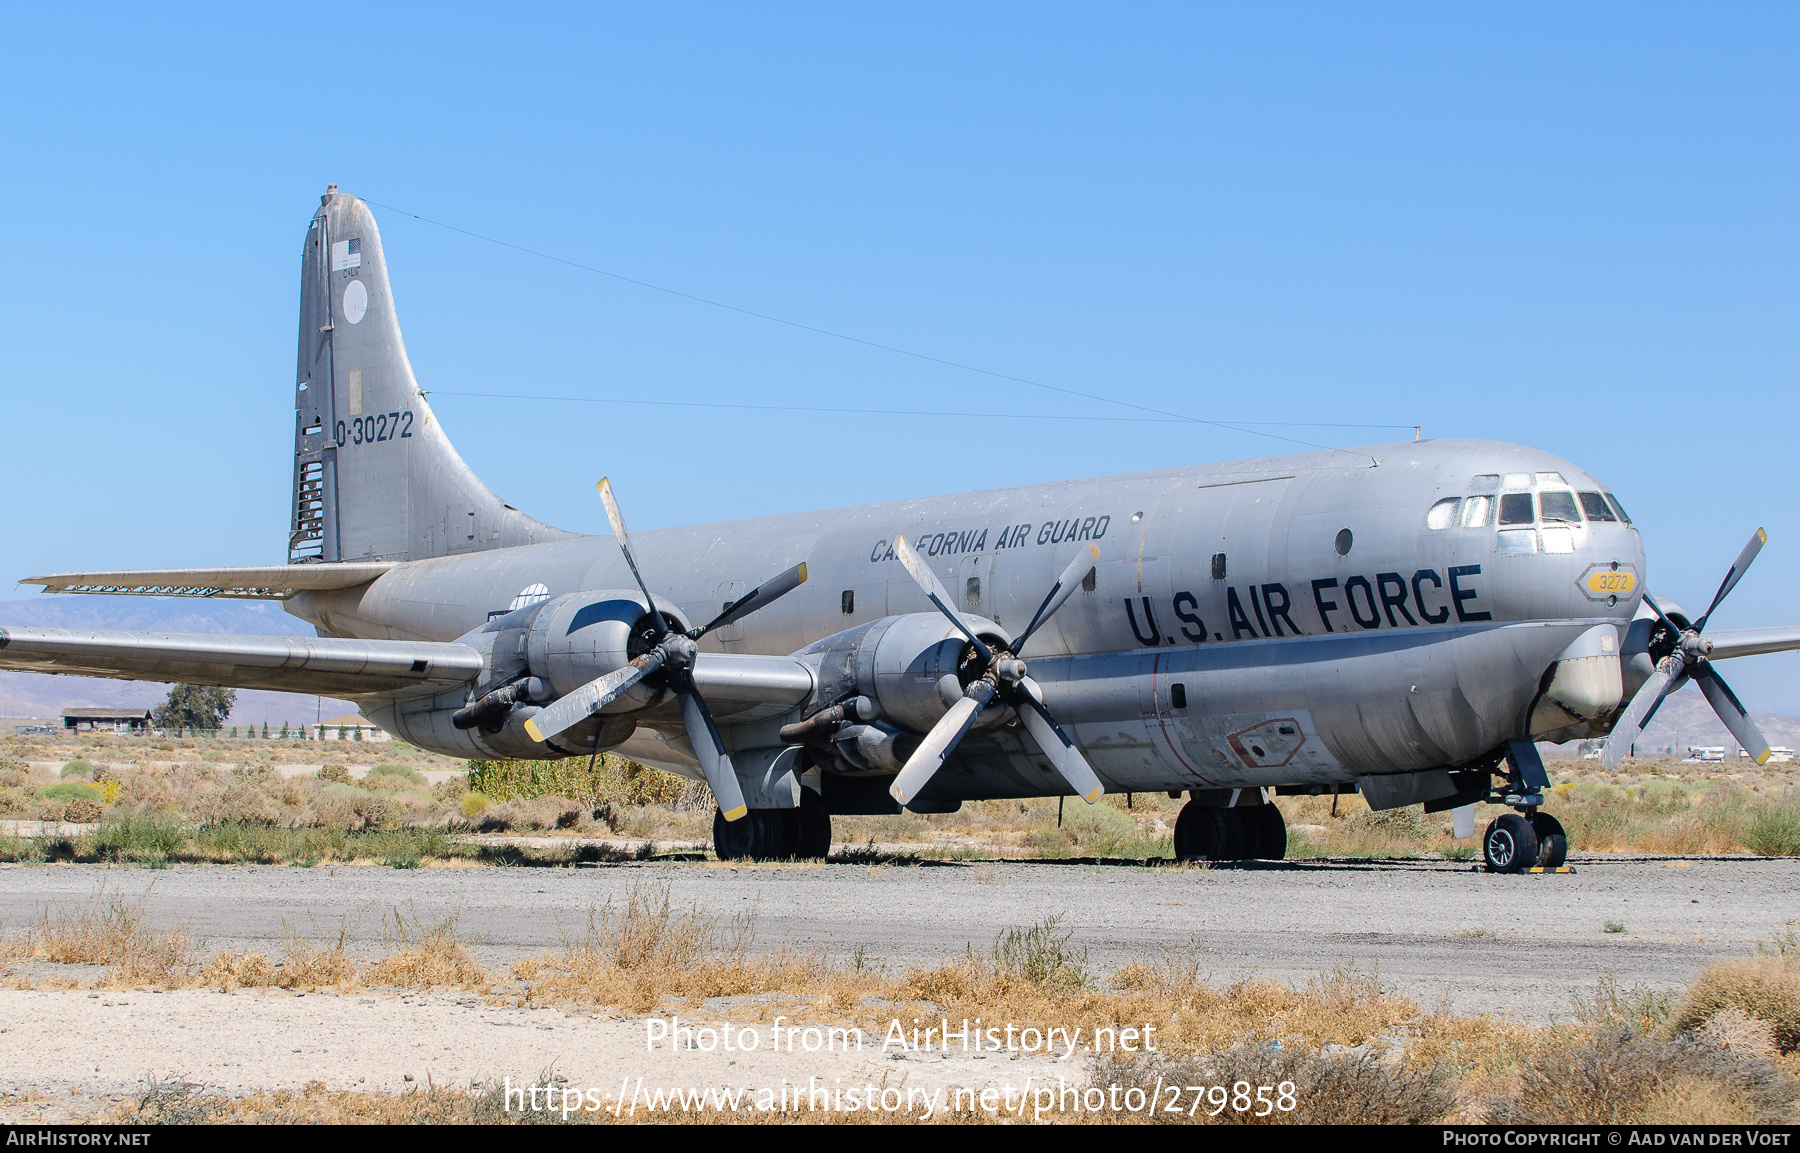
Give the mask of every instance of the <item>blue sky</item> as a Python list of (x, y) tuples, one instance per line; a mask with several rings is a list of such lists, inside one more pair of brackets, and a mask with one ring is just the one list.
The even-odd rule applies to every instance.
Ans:
[[(64, 569), (280, 560), (290, 480), (297, 260), (307, 220), (328, 181), (373, 201), (646, 281), (963, 364), (1209, 419), (1423, 425), (1427, 434), (1521, 441), (1561, 453), (1607, 479), (1645, 529), (1653, 590), (1702, 604), (1753, 528), (1767, 526), (1771, 545), (1717, 624), (1800, 623), (1791, 593), (1800, 519), (1785, 491), (1796, 407), (1796, 9), (1774, 5), (1030, 5), (361, 6), (340, 19), (306, 7), (16, 9), (0, 54), (10, 271), (0, 282), (7, 331), (3, 532), (13, 576)], [(882, 352), (586, 274), (378, 209), (412, 361), (460, 451), (506, 499), (556, 525), (600, 526), (592, 481), (613, 475), (635, 528), (1281, 452), (1282, 441), (1196, 424), (845, 416), (846, 407), (1116, 418), (1132, 411)], [(1800, 713), (1800, 656), (1734, 661), (1732, 681), (1758, 706)], [(457, 391), (786, 404), (815, 410), (788, 414), (486, 400)], [(1270, 429), (1331, 446), (1411, 436), (1395, 429)]]

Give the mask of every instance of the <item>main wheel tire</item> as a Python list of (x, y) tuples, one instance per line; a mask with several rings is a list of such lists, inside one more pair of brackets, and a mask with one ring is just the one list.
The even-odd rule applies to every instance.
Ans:
[(801, 803), (798, 813), (798, 856), (802, 859), (826, 859), (831, 847), (831, 819), (821, 795), (803, 786), (801, 790)]
[(1247, 822), (1251, 830), (1251, 851), (1249, 855), (1255, 859), (1274, 860), (1285, 859), (1287, 844), (1287, 831), (1284, 818), (1280, 810), (1273, 804), (1266, 803), (1238, 811), (1246, 814)]
[(749, 813), (735, 822), (727, 822), (724, 818), (722, 811), (716, 809), (713, 824), (713, 842), (715, 853), (720, 860), (741, 860), (751, 858), (755, 841), (753, 815)]
[(1247, 819), (1248, 810), (1220, 808), (1211, 811), (1220, 834), (1216, 861), (1234, 861), (1244, 859), (1253, 855), (1251, 843), (1252, 830)]
[(1559, 821), (1551, 815), (1539, 811), (1532, 814), (1530, 823), (1539, 843), (1537, 867), (1552, 869), (1560, 867), (1565, 863), (1567, 854), (1567, 836)]
[(800, 814), (798, 809), (764, 809), (749, 811), (736, 822), (726, 822), (721, 811), (715, 810), (713, 835), (715, 853), (722, 860), (767, 860), (790, 859), (798, 855), (800, 848)]
[(1205, 857), (1209, 844), (1201, 806), (1191, 800), (1179, 811), (1173, 832), (1173, 852), (1178, 861)]
[(1536, 865), (1539, 855), (1539, 844), (1531, 823), (1518, 813), (1506, 813), (1491, 822), (1484, 835), (1484, 854), (1487, 866), (1495, 872), (1516, 873)]

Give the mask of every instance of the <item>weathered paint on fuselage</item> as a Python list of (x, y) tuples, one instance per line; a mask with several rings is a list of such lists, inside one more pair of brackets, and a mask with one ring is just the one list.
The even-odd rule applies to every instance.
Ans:
[[(1545, 671), (1570, 642), (1598, 623), (1630, 624), (1645, 572), (1639, 534), (1624, 522), (1575, 525), (1572, 552), (1498, 555), (1495, 527), (1429, 529), (1426, 516), (1436, 500), (1466, 496), (1476, 475), (1559, 472), (1576, 491), (1604, 488), (1576, 465), (1535, 449), (1493, 442), (1440, 440), (1320, 452), (637, 533), (632, 540), (650, 588), (701, 622), (766, 577), (804, 559), (809, 583), (702, 646), (730, 652), (783, 654), (884, 615), (933, 611), (890, 550), (903, 534), (927, 557), (966, 611), (1019, 630), (1075, 551), (1091, 541), (1102, 550), (1093, 590), (1078, 593), (1023, 653), (1054, 711), (1113, 791), (1345, 781), (1357, 775), (1461, 764), (1527, 731), (1527, 714)], [(287, 607), (329, 636), (453, 641), (532, 595), (633, 587), (611, 537), (587, 537), (402, 564), (363, 589), (297, 596)], [(941, 787), (965, 797), (1059, 792), (1003, 732), (968, 745), (945, 771)], [(1615, 564), (1634, 576), (1629, 593), (1611, 603), (1583, 583), (1584, 573)], [(660, 741), (620, 750), (682, 771)], [(1224, 554), (1224, 578), (1215, 580), (1214, 555)]]

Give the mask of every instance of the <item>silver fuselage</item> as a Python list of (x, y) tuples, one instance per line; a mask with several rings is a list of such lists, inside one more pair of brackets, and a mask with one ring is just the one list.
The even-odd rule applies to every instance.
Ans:
[[(1466, 763), (1509, 739), (1532, 737), (1531, 709), (1557, 656), (1597, 625), (1630, 626), (1645, 576), (1639, 533), (1620, 520), (1514, 526), (1503, 551), (1491, 510), (1481, 527), (1428, 526), (1432, 505), (1505, 480), (1592, 493), (1605, 487), (1576, 465), (1535, 449), (1495, 442), (1442, 440), (1327, 451), (635, 533), (632, 540), (650, 589), (701, 622), (769, 575), (804, 560), (812, 575), (802, 588), (703, 642), (712, 651), (782, 655), (877, 617), (934, 611), (891, 552), (903, 534), (929, 561), (965, 611), (1017, 632), (1076, 550), (1091, 541), (1102, 550), (1091, 590), (1080, 591), (1022, 653), (1052, 709), (1112, 791), (1320, 783)], [(362, 589), (301, 594), (286, 606), (328, 636), (449, 642), (537, 596), (634, 586), (611, 537), (581, 537), (403, 563)], [(1000, 737), (968, 744), (946, 770), (946, 785), (964, 796), (1036, 795), (1045, 791), (1022, 746)], [(691, 776), (692, 763), (647, 731), (617, 751)], [(768, 741), (769, 724), (728, 730), (733, 746)]]

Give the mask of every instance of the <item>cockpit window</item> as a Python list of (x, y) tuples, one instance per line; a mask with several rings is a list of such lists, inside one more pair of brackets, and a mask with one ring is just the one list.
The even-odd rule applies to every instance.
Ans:
[(1500, 499), (1499, 524), (1503, 526), (1514, 525), (1531, 525), (1534, 520), (1533, 499), (1530, 493), (1505, 493)]
[(1575, 495), (1567, 491), (1542, 491), (1539, 496), (1541, 519), (1545, 522), (1556, 521), (1579, 524), (1582, 518), (1577, 506)]
[(1505, 474), (1503, 487), (1508, 490), (1525, 490), (1530, 488), (1532, 484), (1532, 473), (1518, 473), (1516, 474)]
[(1471, 492), (1494, 492), (1499, 486), (1500, 478), (1498, 474), (1481, 474), (1472, 478), (1470, 488)]
[(1579, 498), (1588, 519), (1595, 522), (1616, 522), (1617, 518), (1603, 497), (1599, 492), (1580, 492)]
[(1540, 472), (1535, 475), (1539, 487), (1550, 486), (1564, 486), (1568, 483), (1559, 472)]
[(1452, 497), (1439, 500), (1428, 511), (1427, 522), (1428, 528), (1435, 530), (1447, 529), (1454, 523), (1459, 499)]
[(1484, 528), (1490, 523), (1493, 510), (1494, 498), (1486, 495), (1476, 495), (1468, 498), (1463, 502), (1459, 524), (1464, 528)]
[(1617, 513), (1620, 520), (1627, 524), (1633, 524), (1632, 520), (1619, 502), (1616, 496), (1609, 492), (1605, 494), (1612, 507)]

